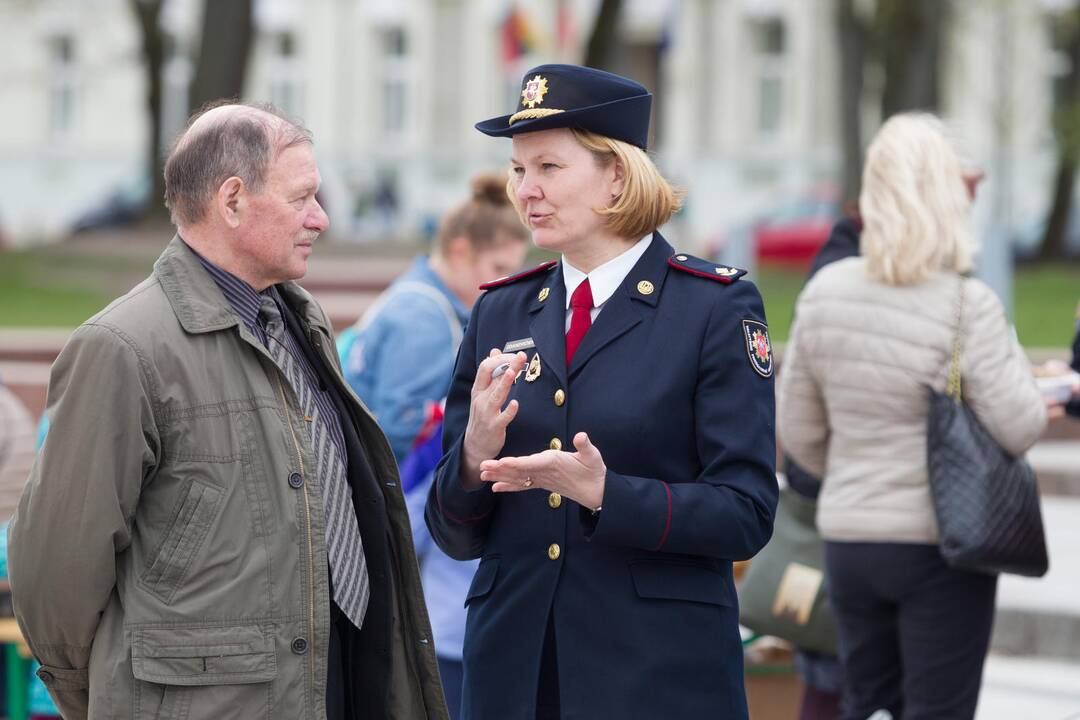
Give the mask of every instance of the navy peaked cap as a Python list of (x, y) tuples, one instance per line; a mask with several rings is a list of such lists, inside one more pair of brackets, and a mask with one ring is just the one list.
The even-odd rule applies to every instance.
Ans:
[(489, 136), (506, 137), (516, 134), (556, 128), (577, 128), (627, 142), (645, 150), (647, 142), (652, 96), (643, 85), (627, 78), (597, 69), (567, 64), (548, 64), (532, 68), (524, 76), (518, 105), (514, 113), (479, 122), (474, 127)]

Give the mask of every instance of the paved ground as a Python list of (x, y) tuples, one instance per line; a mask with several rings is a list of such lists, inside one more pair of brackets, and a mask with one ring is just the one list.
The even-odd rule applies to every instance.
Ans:
[(1056, 662), (1029, 658), (1015, 658), (991, 655), (984, 672), (983, 685), (976, 720), (1080, 720), (1080, 664)]

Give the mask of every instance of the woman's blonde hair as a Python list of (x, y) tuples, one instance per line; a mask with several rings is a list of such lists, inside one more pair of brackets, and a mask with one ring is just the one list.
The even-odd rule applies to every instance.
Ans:
[(872, 278), (891, 285), (905, 285), (921, 282), (940, 269), (966, 272), (971, 269), (975, 245), (970, 215), (971, 200), (965, 186), (961, 161), (943, 123), (933, 115), (922, 113), (904, 113), (892, 117), (881, 128), (868, 149), (858, 207), (864, 224), (859, 250), (866, 260), (867, 271)]
[[(608, 208), (595, 208), (597, 213), (607, 218), (608, 226), (614, 234), (620, 237), (636, 239), (641, 238), (664, 224), (682, 207), (685, 191), (674, 187), (665, 179), (646, 152), (634, 145), (589, 131), (571, 128), (572, 134), (581, 145), (592, 153), (598, 167), (606, 167), (613, 162), (618, 162), (624, 170), (623, 190)], [(512, 171), (505, 187), (508, 195), (513, 200), (516, 195), (515, 178)], [(521, 207), (517, 207), (523, 223), (528, 224)]]

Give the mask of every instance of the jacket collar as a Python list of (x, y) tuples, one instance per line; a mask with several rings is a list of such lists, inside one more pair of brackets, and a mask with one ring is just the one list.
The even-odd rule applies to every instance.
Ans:
[(668, 271), (667, 260), (673, 253), (673, 249), (659, 232), (654, 232), (650, 245), (606, 303), (579, 347), (569, 369), (565, 368), (565, 343), (566, 293), (561, 272), (554, 272), (546, 277), (539, 293), (533, 296), (529, 304), (531, 335), (541, 356), (563, 385), (598, 351), (640, 322), (646, 312), (655, 308), (659, 300)]
[[(197, 334), (212, 332), (241, 325), (241, 334), (248, 331), (217, 284), (195, 254), (179, 236), (176, 234), (154, 265), (154, 272), (180, 323), (187, 332)], [(276, 285), (286, 303), (308, 324), (330, 334), (330, 329), (311, 296), (293, 281)]]

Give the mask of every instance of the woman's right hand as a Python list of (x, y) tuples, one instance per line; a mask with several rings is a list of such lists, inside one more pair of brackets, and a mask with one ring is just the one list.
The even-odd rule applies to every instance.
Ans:
[[(516, 399), (506, 403), (511, 388), (519, 372), (523, 369), (527, 359), (525, 353), (507, 354), (493, 348), (486, 359), (481, 362), (477, 370), (471, 392), (470, 412), (463, 442), (463, 455), (461, 467), (461, 480), (466, 489), (480, 488), (480, 464), (485, 460), (493, 459), (501, 450), (505, 442), (506, 429), (517, 413), (519, 405)], [(509, 369), (497, 378), (492, 379), (492, 373), (503, 363), (509, 363)]]

